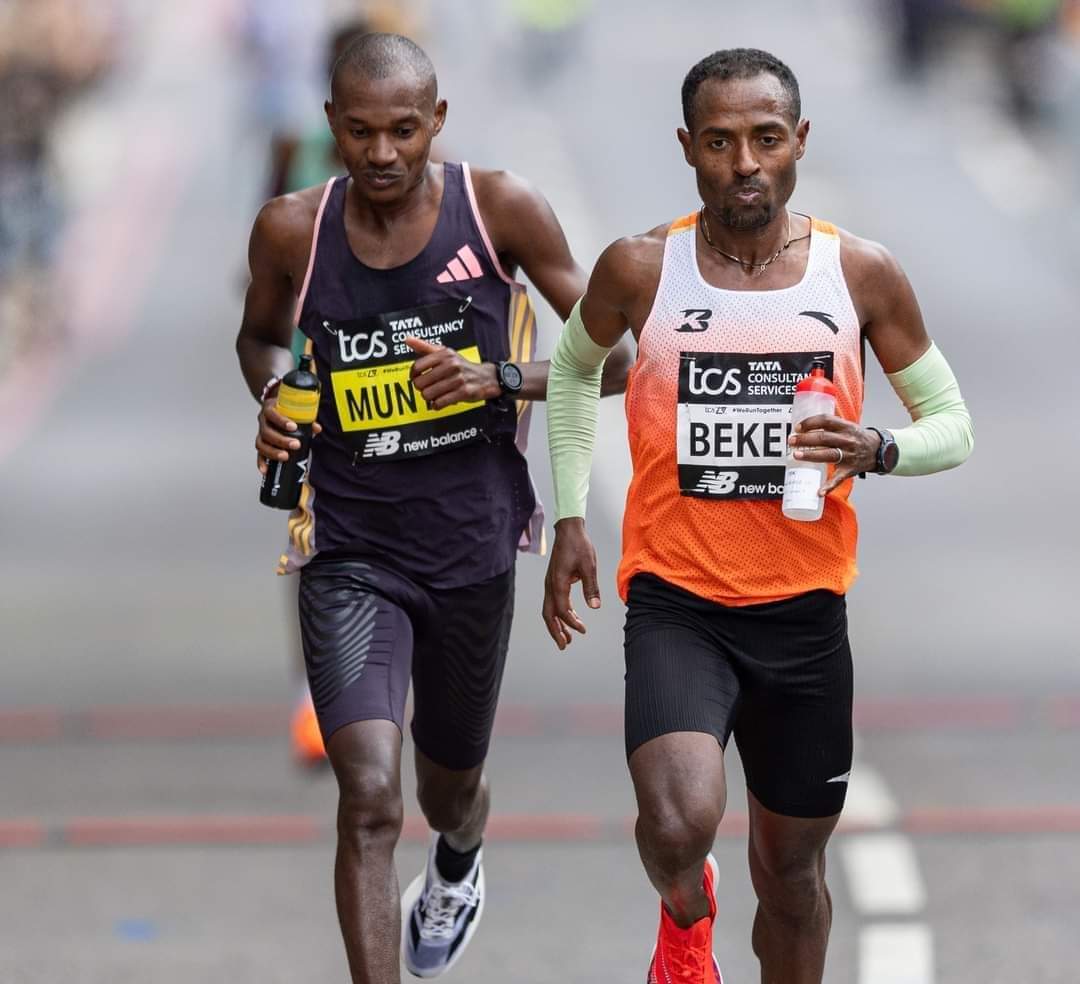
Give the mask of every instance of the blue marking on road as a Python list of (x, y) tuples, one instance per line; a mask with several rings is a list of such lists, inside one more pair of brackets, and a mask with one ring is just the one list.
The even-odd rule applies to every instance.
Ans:
[(156, 940), (160, 935), (160, 928), (154, 920), (139, 918), (125, 918), (117, 920), (114, 926), (114, 933), (119, 939), (129, 942), (150, 942)]

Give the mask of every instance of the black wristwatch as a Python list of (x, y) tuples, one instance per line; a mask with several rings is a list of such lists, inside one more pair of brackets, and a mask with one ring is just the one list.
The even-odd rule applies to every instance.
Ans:
[(523, 386), (523, 374), (518, 365), (508, 361), (500, 361), (495, 363), (497, 381), (503, 394), (515, 396), (520, 392)]
[(887, 474), (893, 471), (898, 464), (899, 454), (899, 449), (890, 431), (872, 427), (866, 428), (873, 431), (879, 435), (880, 443), (876, 455), (876, 465), (874, 470), (875, 474)]

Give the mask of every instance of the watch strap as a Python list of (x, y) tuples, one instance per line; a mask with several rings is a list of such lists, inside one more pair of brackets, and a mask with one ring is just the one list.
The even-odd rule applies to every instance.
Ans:
[(867, 429), (875, 432), (879, 437), (879, 446), (876, 452), (875, 469), (875, 474), (888, 474), (889, 470), (886, 465), (885, 458), (889, 445), (895, 444), (894, 440), (889, 432), (873, 426), (868, 426)]

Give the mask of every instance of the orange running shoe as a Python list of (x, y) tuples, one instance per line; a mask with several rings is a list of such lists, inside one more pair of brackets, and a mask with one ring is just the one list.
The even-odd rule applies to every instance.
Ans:
[(662, 902), (659, 932), (645, 984), (723, 984), (718, 964), (712, 952), (712, 931), (717, 909), (715, 890), (718, 872), (717, 864), (711, 853), (707, 858), (703, 878), (703, 886), (709, 902), (709, 915), (699, 920), (687, 929), (679, 928)]
[(290, 724), (291, 741), (294, 757), (299, 764), (307, 767), (320, 766), (326, 762), (326, 752), (310, 692), (306, 690), (294, 710)]

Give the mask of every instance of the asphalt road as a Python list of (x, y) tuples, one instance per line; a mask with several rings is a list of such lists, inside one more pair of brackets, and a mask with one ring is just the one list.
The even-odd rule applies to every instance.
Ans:
[[(496, 0), (432, 0), (427, 41), (451, 106), (443, 153), (524, 173), (547, 193), (584, 265), (610, 240), (690, 211), (698, 200), (675, 141), (680, 79), (695, 58), (718, 46), (767, 46), (793, 65), (813, 127), (794, 205), (889, 245), (912, 278), (932, 334), (953, 363), (977, 424), (977, 452), (962, 470), (933, 478), (869, 480), (858, 489), (861, 579), (849, 599), (858, 699), (858, 759), (845, 827), (829, 855), (835, 917), (827, 980), (863, 984), (1074, 983), (1080, 961), (1080, 802), (1075, 761), (1080, 728), (1080, 662), (1075, 629), (1075, 385), (1079, 202), (1076, 125), (1023, 134), (997, 113), (989, 72), (968, 47), (933, 72), (924, 88), (897, 84), (878, 24), (857, 0), (741, 6), (686, 0), (674, 11), (638, 2), (597, 2), (562, 64), (528, 76), (519, 29)], [(261, 188), (262, 151), (236, 52), (227, 44), (227, 0), (201, 0), (169, 10), (134, 2), (136, 38), (127, 66), (69, 121), (62, 148), (78, 211), (67, 245), (77, 276), (63, 291), (71, 326), (0, 387), (0, 463), (6, 479), (0, 602), (0, 983), (341, 982), (345, 969), (331, 901), (333, 784), (292, 769), (282, 729), (294, 688), (284, 588), (271, 574), (284, 534), (280, 518), (257, 506), (252, 404), (233, 358), (246, 237)], [(640, 981), (655, 929), (656, 901), (640, 870), (629, 831), (634, 807), (620, 746), (621, 608), (612, 583), (627, 465), (619, 401), (604, 409), (589, 522), (604, 566), (604, 609), (589, 618), (590, 635), (559, 655), (538, 621), (542, 561), (521, 559), (512, 653), (491, 767), (496, 802), (487, 854), (490, 903), (477, 941), (448, 982)], [(745, 799), (732, 755), (730, 815), (716, 843), (723, 885), (716, 946), (729, 984), (758, 978), (748, 938), (754, 908), (744, 858)], [(868, 366), (867, 421), (902, 424), (903, 411), (875, 366)], [(421, 863), (425, 835), (411, 801), (400, 870), (408, 878)], [(540, 492), (550, 500), (542, 413), (536, 416), (531, 458)], [(1075, 62), (1064, 59), (1073, 84), (1062, 120), (1078, 120)], [(542, 354), (558, 328), (547, 312)]]

